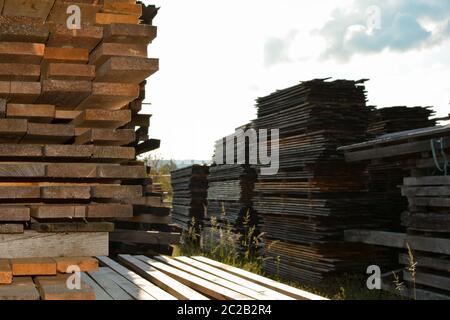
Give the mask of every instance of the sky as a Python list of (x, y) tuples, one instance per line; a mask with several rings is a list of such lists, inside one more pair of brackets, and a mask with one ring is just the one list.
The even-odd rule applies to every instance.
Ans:
[(149, 56), (160, 59), (160, 71), (148, 79), (146, 103), (152, 103), (143, 110), (153, 115), (150, 130), (151, 137), (161, 139), (161, 147), (155, 154), (166, 159), (211, 159), (215, 141), (234, 132), (236, 128), (256, 118), (255, 99), (305, 80), (331, 77), (337, 79), (371, 79), (366, 83), (369, 104), (381, 107), (398, 106), (434, 106), (438, 116), (450, 114), (450, 0), (342, 0), (338, 1), (276, 0), (143, 0), (147, 4), (154, 4), (161, 8), (153, 23), (158, 27), (158, 38), (149, 46)]

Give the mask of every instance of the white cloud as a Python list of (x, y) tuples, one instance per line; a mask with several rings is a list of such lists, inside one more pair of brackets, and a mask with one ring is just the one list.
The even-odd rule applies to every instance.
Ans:
[[(440, 28), (429, 30), (431, 26), (444, 23), (450, 18), (450, 0), (418, 0), (414, 1), (406, 0), (393, 0), (389, 1), (377, 0), (356, 0), (353, 5), (354, 10), (350, 11), (338, 8), (334, 11), (331, 19), (326, 22), (319, 32), (329, 43), (327, 50), (323, 54), (323, 58), (335, 58), (339, 60), (346, 61), (355, 54), (359, 53), (364, 54), (381, 52), (385, 49), (402, 52), (413, 49), (419, 49), (434, 46), (449, 38), (450, 36)], [(375, 22), (376, 26), (372, 27)]]

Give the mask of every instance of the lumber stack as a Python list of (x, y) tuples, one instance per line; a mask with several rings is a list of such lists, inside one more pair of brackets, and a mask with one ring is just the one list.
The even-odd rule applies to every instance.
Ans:
[(243, 232), (243, 223), (246, 216), (248, 216), (248, 220), (249, 225), (256, 225), (256, 213), (253, 208), (252, 203), (254, 185), (256, 178), (255, 170), (246, 165), (219, 165), (215, 166), (211, 166), (208, 178), (208, 194), (207, 198), (208, 202), (207, 217), (208, 220), (212, 218), (216, 219), (219, 227), (225, 227), (229, 224), (235, 232)]
[[(408, 176), (409, 172), (402, 167), (395, 163), (369, 163), (367, 167), (369, 180), (368, 185), (373, 204), (374, 215), (379, 219), (384, 219), (384, 225), (392, 230), (399, 230), (400, 224), (399, 214), (407, 209), (407, 200), (402, 196), (398, 186), (402, 184), (403, 178)], [(411, 108), (400, 106), (402, 107), (394, 107), (375, 109), (370, 113), (370, 121), (368, 131), (368, 137), (376, 138), (387, 134), (409, 130), (430, 127), (436, 125), (436, 121), (430, 118), (435, 112), (429, 107), (415, 107)]]
[[(98, 263), (97, 259), (88, 257), (73, 257), (69, 258), (61, 257), (53, 258), (30, 258), (0, 259), (0, 300), (96, 300), (96, 295), (94, 289), (82, 279), (76, 279), (73, 272), (92, 272), (98, 270)], [(73, 285), (73, 287), (68, 286), (68, 284)]]
[(431, 127), (436, 125), (436, 121), (429, 118), (435, 114), (431, 107), (423, 107), (417, 106), (417, 107), (395, 106), (396, 107), (380, 108), (375, 109), (371, 112), (370, 119), (370, 123), (368, 128), (368, 132), (372, 137), (376, 137), (395, 132), (405, 131), (415, 129)]
[[(191, 226), (196, 227), (202, 224), (205, 214), (205, 209), (207, 205), (207, 198), (209, 167), (202, 165), (195, 165), (177, 170), (171, 172), (171, 182), (173, 190), (172, 213), (172, 217), (175, 223), (179, 225), (184, 230), (188, 230)], [(195, 225), (191, 225), (193, 221)]]
[[(400, 293), (419, 299), (450, 299), (450, 278), (448, 273), (450, 265), (450, 226), (448, 218), (449, 202), (449, 185), (450, 181), (447, 175), (448, 159), (450, 155), (450, 130), (448, 126), (419, 129), (385, 135), (373, 140), (351, 146), (341, 148), (346, 153), (346, 157), (349, 162), (360, 161), (368, 161), (387, 164), (395, 164), (409, 171), (409, 175), (405, 177), (401, 185), (402, 194), (408, 202), (408, 208), (399, 217), (400, 211), (396, 215), (403, 228), (403, 233), (392, 233), (392, 229), (381, 229), (374, 231), (360, 230), (348, 231), (347, 238), (352, 241), (374, 244), (402, 249), (398, 261), (405, 268), (399, 272), (406, 286)], [(392, 289), (392, 284), (390, 279), (385, 285), (387, 289)], [(414, 265), (415, 272), (411, 272), (411, 265)]]
[[(61, 257), (108, 255), (108, 233), (114, 231), (114, 219), (130, 219), (142, 212), (153, 216), (154, 201), (158, 209), (161, 205), (155, 199), (145, 163), (136, 160), (136, 156), (159, 146), (159, 141), (148, 138), (150, 115), (140, 113), (145, 95), (145, 79), (158, 70), (158, 60), (147, 58), (147, 47), (156, 36), (156, 27), (150, 23), (157, 9), (153, 6), (146, 7), (133, 1), (92, 1), (36, 0), (24, 1), (6, 0), (2, 2), (0, 21), (0, 258)], [(67, 27), (67, 8), (76, 4), (81, 11), (81, 29), (72, 30)], [(161, 235), (150, 232), (143, 237), (152, 242), (160, 242)], [(121, 230), (116, 230), (111, 239), (123, 240)]]
[(280, 168), (277, 174), (264, 176), (259, 174), (255, 189), (257, 195), (254, 201), (255, 208), (264, 221), (265, 247), (266, 260), (265, 267), (266, 272), (288, 279), (321, 286), (326, 277), (340, 273), (365, 270), (371, 258), (379, 253), (377, 249), (361, 250), (360, 246), (344, 242), (344, 230), (357, 226), (371, 227), (375, 224), (367, 207), (366, 177), (364, 173), (365, 165), (350, 165), (346, 163), (343, 154), (336, 150), (340, 145), (364, 140), (368, 124), (370, 108), (366, 107), (365, 89), (362, 81), (358, 82), (342, 80), (333, 81), (313, 80), (277, 92), (257, 100), (258, 117), (255, 121), (256, 129), (280, 129), (279, 149), (280, 157), (279, 162)]

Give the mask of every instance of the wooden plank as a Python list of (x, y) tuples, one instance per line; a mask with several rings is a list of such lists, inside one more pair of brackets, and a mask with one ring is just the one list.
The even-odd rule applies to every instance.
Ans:
[(75, 134), (75, 130), (73, 126), (69, 124), (53, 124), (33, 123), (29, 122), (28, 124), (26, 136), (22, 140), (23, 143), (54, 143), (63, 144), (69, 141), (74, 138)]
[(437, 275), (425, 272), (418, 271), (413, 279), (412, 274), (405, 270), (403, 272), (403, 279), (407, 281), (411, 282), (415, 281), (417, 284), (439, 289), (449, 291), (450, 287), (450, 277), (442, 275)]
[(314, 294), (286, 285), (265, 277), (260, 276), (250, 272), (234, 267), (200, 256), (191, 257), (194, 259), (226, 271), (233, 274), (271, 289), (296, 299), (301, 300), (327, 300), (327, 299)]
[(131, 121), (131, 112), (128, 110), (114, 110), (116, 111), (97, 109), (89, 109), (83, 111), (78, 117), (71, 122), (71, 124), (77, 127), (88, 128), (105, 128), (116, 129), (126, 124)]
[(40, 191), (39, 187), (31, 186), (16, 186), (18, 187), (10, 186), (0, 186), (0, 199), (38, 199), (40, 196)]
[[(5, 42), (19, 42), (40, 43), (45, 44), (49, 35), (49, 26), (39, 21), (39, 19), (32, 18), (26, 17), (10, 17), (0, 16), (0, 41)], [(1, 13), (1, 8), (3, 0), (0, 0), (0, 11)]]
[(450, 177), (448, 176), (430, 176), (426, 177), (408, 177), (404, 178), (404, 186), (408, 187), (417, 186), (437, 186), (450, 185)]
[(0, 285), (9, 284), (11, 284), (13, 281), (13, 276), (11, 267), (10, 262), (8, 259), (0, 259)]
[(57, 257), (52, 259), (56, 261), (56, 268), (59, 273), (72, 273), (74, 272), (68, 269), (77, 266), (80, 272), (85, 272), (96, 271), (99, 269), (99, 265), (98, 260), (92, 257)]
[(159, 60), (157, 59), (134, 57), (111, 57), (107, 61), (97, 68), (95, 81), (98, 82), (124, 83), (139, 84), (159, 70)]
[[(430, 257), (421, 255), (417, 253), (414, 253), (414, 261), (417, 262), (417, 268), (426, 268), (448, 272), (450, 269), (450, 261), (444, 257), (438, 258), (440, 257)], [(399, 254), (399, 263), (403, 265), (410, 265), (409, 258), (408, 254)]]
[(178, 269), (170, 266), (162, 262), (143, 256), (136, 256), (135, 258), (144, 262), (166, 274), (178, 281), (208, 296), (221, 300), (252, 300), (252, 299), (244, 295), (201, 278)]
[(62, 233), (75, 232), (79, 233), (81, 232), (88, 233), (95, 232), (95, 233), (102, 232), (110, 232), (114, 231), (114, 223), (108, 222), (88, 222), (90, 223), (82, 222), (32, 222), (30, 225), (30, 229), (36, 231), (40, 233)]
[(6, 206), (2, 205), (1, 207), (0, 205), (0, 221), (5, 222), (5, 221), (14, 222), (26, 222), (30, 220), (30, 210), (28, 207), (20, 206)]
[(22, 16), (39, 18), (43, 21), (45, 21), (47, 17), (55, 2), (55, 0), (24, 0), (20, 1), (14, 0), (5, 0), (4, 4), (3, 13), (1, 13), (5, 16)]
[(0, 157), (4, 158), (25, 157), (43, 157), (42, 146), (38, 145), (12, 144), (0, 144)]
[(143, 24), (117, 24), (113, 23), (104, 26), (104, 43), (117, 43), (140, 44), (147, 44), (151, 42), (156, 38), (157, 34), (157, 27)]
[(183, 300), (207, 300), (209, 299), (194, 290), (177, 281), (170, 277), (147, 264), (129, 255), (119, 255), (119, 259), (134, 271), (146, 279), (154, 283), (178, 299)]
[(107, 145), (127, 145), (134, 141), (135, 137), (134, 130), (129, 130), (99, 129), (94, 128), (87, 131), (83, 134), (76, 137), (75, 142), (77, 144), (83, 145), (84, 144)]
[(403, 248), (407, 249), (406, 242), (413, 250), (429, 252), (445, 254), (450, 254), (450, 239), (445, 239), (416, 236), (410, 236), (405, 234), (399, 233), (377, 231), (359, 230), (348, 230), (344, 232), (346, 241), (370, 244), (398, 248)]
[(147, 172), (145, 166), (128, 166), (120, 165), (122, 166), (116, 165), (99, 165), (97, 168), (97, 177), (100, 178), (128, 179), (143, 179), (148, 178)]
[(21, 119), (27, 119), (32, 122), (37, 122), (48, 123), (52, 121), (55, 117), (55, 106), (51, 105), (29, 104), (8, 104), (7, 107), (6, 115), (8, 118)]
[(161, 142), (161, 140), (155, 139), (149, 139), (142, 143), (137, 145), (136, 148), (136, 154), (139, 155), (155, 150), (160, 148)]
[(7, 259), (58, 256), (66, 257), (75, 256), (87, 256), (108, 255), (108, 248), (109, 244), (108, 237), (108, 233), (104, 232), (96, 233), (39, 233), (35, 231), (30, 231), (26, 230), (24, 234), (16, 235), (0, 235), (0, 256)]
[[(4, 106), (4, 102), (9, 98), (10, 94), (10, 89), (11, 83), (8, 81), (0, 81), (0, 98), (2, 102), (2, 106)], [(2, 118), (4, 118), (4, 112), (5, 112), (2, 107)]]
[[(133, 295), (134, 298), (140, 300), (176, 300), (176, 298), (171, 295), (140, 276), (134, 272), (127, 269), (116, 262), (109, 258), (104, 256), (99, 256), (101, 257), (97, 257), (102, 263), (116, 272), (130, 282), (138, 287), (137, 295), (135, 292)], [(145, 299), (140, 298), (144, 297)], [(129, 291), (126, 292), (130, 293)]]
[[(7, 100), (5, 99), (0, 99), (0, 118), (5, 118), (6, 116), (6, 110)], [(8, 91), (7, 95), (9, 95), (9, 89), (8, 87)], [(5, 83), (2, 81), (0, 81), (0, 83)], [(1, 94), (1, 87), (0, 89), (0, 96)]]
[(96, 16), (96, 24), (99, 25), (103, 25), (115, 23), (126, 24), (138, 24), (139, 22), (139, 17), (134, 16), (130, 15), (117, 14), (107, 13), (97, 13)]
[(37, 43), (15, 42), (0, 42), (0, 62), (9, 63), (39, 64), (40, 64), (42, 59), (44, 55), (45, 45)]
[[(112, 280), (121, 277), (109, 268), (102, 267), (97, 271), (87, 273), (92, 277), (101, 287), (107, 294), (111, 296), (113, 300), (134, 300), (132, 296), (131, 296), (118, 284)], [(119, 283), (124, 283), (125, 279), (117, 281)], [(126, 287), (130, 286), (127, 283)]]
[(38, 81), (41, 73), (39, 65), (35, 65), (19, 63), (0, 63), (0, 80), (5, 81)]
[(145, 43), (129, 44), (131, 43), (102, 43), (90, 54), (89, 63), (93, 65), (97, 68), (107, 62), (110, 58), (115, 57), (136, 57), (147, 58), (147, 44)]
[(17, 178), (21, 177), (28, 178), (40, 178), (45, 177), (46, 173), (46, 165), (41, 163), (0, 163), (0, 178)]
[(108, 13), (125, 14), (135, 16), (138, 18), (142, 16), (143, 12), (141, 4), (137, 4), (133, 2), (120, 2), (108, 0), (105, 0), (102, 12)]
[(432, 214), (434, 213), (416, 213), (404, 212), (402, 215), (402, 226), (406, 227), (410, 230), (416, 230), (434, 232), (442, 232), (446, 233), (450, 232), (450, 216), (446, 213)]
[[(104, 109), (117, 110), (122, 109), (132, 101), (136, 99), (139, 95), (139, 88), (138, 84), (128, 83), (124, 80), (123, 83), (115, 83), (109, 79), (105, 78), (103, 79), (109, 82), (94, 82), (92, 85), (92, 94), (87, 97), (77, 105), (77, 110), (96, 109)], [(130, 122), (131, 118), (129, 119), (126, 123)]]
[(89, 276), (86, 273), (82, 272), (81, 275), (81, 279), (91, 287), (94, 291), (96, 296), (96, 300), (102, 301), (106, 301), (113, 300), (111, 296), (99, 285)]
[(26, 133), (27, 131), (28, 124), (27, 120), (23, 119), (0, 119), (0, 141), (10, 143), (18, 143)]
[(76, 118), (81, 113), (80, 111), (72, 110), (65, 110), (57, 109), (55, 113), (55, 119), (58, 120), (70, 120), (70, 121)]
[[(102, 39), (103, 33), (103, 28), (96, 26), (91, 26), (84, 24), (81, 29), (70, 30), (66, 25), (66, 23), (62, 24), (55, 24), (51, 25), (50, 30), (50, 34), (47, 42), (47, 46), (52, 47), (68, 47), (86, 49), (90, 52), (92, 50), (99, 44)], [(86, 17), (82, 17), (83, 20)]]
[(86, 206), (68, 205), (41, 205), (35, 206), (30, 206), (31, 210), (31, 217), (39, 219), (65, 219), (82, 218), (86, 217)]
[(89, 60), (89, 52), (87, 49), (77, 48), (64, 48), (50, 47), (46, 47), (43, 59), (44, 66), (50, 63), (70, 63), (87, 64)]
[(94, 178), (98, 177), (97, 172), (97, 164), (83, 164), (79, 163), (77, 164), (55, 163), (51, 163), (46, 166), (46, 173), (47, 177), (58, 178)]
[(133, 217), (133, 208), (131, 205), (115, 204), (97, 204), (93, 205), (88, 205), (87, 208), (86, 218), (105, 218), (126, 217)]
[(33, 282), (31, 277), (15, 277), (12, 284), (8, 285), (4, 285), (0, 286), (0, 300), (39, 300), (40, 296)]
[(92, 187), (92, 198), (101, 198), (106, 199), (110, 198), (117, 199), (122, 199), (137, 198), (142, 197), (143, 192), (142, 190), (142, 186), (122, 185), (115, 186), (111, 185), (100, 185)]
[(207, 264), (188, 257), (176, 257), (175, 259), (198, 269), (237, 284), (264, 295), (266, 300), (296, 300), (289, 296), (285, 295), (253, 282), (220, 269)]
[(90, 286), (81, 279), (81, 287), (73, 289), (69, 287), (67, 283), (70, 279), (68, 278), (72, 275), (59, 275), (54, 277), (45, 277), (41, 276), (34, 279), (40, 293), (42, 300), (80, 300), (84, 301), (87, 300), (96, 300), (95, 292)]
[(15, 223), (1, 223), (0, 226), (0, 234), (22, 234), (24, 231), (24, 226), (23, 224)]
[(93, 146), (93, 153), (92, 157), (95, 159), (121, 160), (133, 160), (136, 158), (135, 149), (131, 147), (108, 146)]
[(43, 152), (45, 157), (56, 158), (73, 158), (90, 159), (93, 155), (94, 150), (93, 146), (66, 145), (44, 145)]
[(92, 81), (95, 77), (95, 68), (94, 66), (78, 64), (62, 63), (49, 63), (47, 67), (43, 73), (43, 77), (46, 79), (59, 80), (78, 81)]
[(53, 259), (49, 258), (20, 258), (18, 259), (11, 259), (11, 264), (13, 276), (28, 276), (51, 275), (57, 275), (56, 263)]
[(153, 258), (158, 261), (162, 262), (168, 265), (181, 270), (184, 272), (189, 273), (203, 279), (222, 287), (229, 289), (252, 299), (259, 300), (271, 300), (270, 298), (262, 293), (253, 290), (212, 274), (191, 266), (178, 260), (171, 258), (163, 256), (157, 256)]
[(41, 93), (41, 83), (39, 82), (12, 81), (10, 84), (9, 102), (14, 103), (28, 104), (36, 102)]
[(163, 206), (162, 196), (146, 196), (148, 197), (132, 198), (126, 199), (125, 202), (131, 204), (135, 205), (139, 205), (151, 207), (159, 207)]
[(36, 99), (37, 103), (46, 104), (51, 104), (61, 108), (65, 108), (71, 110), (75, 109), (78, 104), (79, 104), (91, 94), (92, 88), (92, 83), (89, 81), (77, 81), (55, 80), (42, 80), (42, 92), (37, 100)]
[(62, 199), (66, 200), (70, 199), (75, 200), (90, 199), (91, 197), (90, 191), (90, 187), (80, 186), (50, 186), (46, 187), (40, 187), (41, 195), (41, 199)]
[(110, 241), (115, 242), (124, 242), (140, 244), (153, 245), (166, 245), (175, 244), (179, 243), (180, 237), (180, 233), (167, 232), (153, 231), (131, 230), (122, 230), (116, 229), (110, 236)]

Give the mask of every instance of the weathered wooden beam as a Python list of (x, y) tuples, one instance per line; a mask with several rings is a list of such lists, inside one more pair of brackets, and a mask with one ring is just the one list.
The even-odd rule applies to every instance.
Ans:
[(46, 69), (43, 73), (43, 77), (46, 79), (58, 80), (81, 81), (92, 81), (95, 77), (95, 66), (86, 65), (80, 64), (58, 63), (49, 63)]
[(111, 57), (107, 61), (97, 68), (95, 82), (109, 82), (138, 84), (159, 70), (159, 60), (156, 59), (133, 57)]
[(108, 248), (109, 244), (108, 237), (108, 233), (104, 232), (96, 233), (39, 233), (35, 231), (27, 231), (23, 234), (17, 235), (4, 235), (0, 234), (0, 256), (7, 259), (20, 258), (31, 258), (52, 256), (57, 257), (96, 256), (109, 256)]
[(444, 254), (450, 254), (450, 239), (436, 238), (416, 236), (412, 236), (400, 233), (378, 231), (358, 230), (348, 230), (344, 232), (346, 241), (363, 243), (367, 244), (384, 246), (398, 248), (407, 249), (407, 243), (410, 247), (413, 250)]
[(0, 62), (9, 63), (39, 64), (40, 64), (42, 59), (44, 55), (45, 45), (37, 43), (13, 42), (0, 42)]
[(18, 16), (33, 17), (41, 19), (43, 21), (45, 21), (47, 17), (55, 2), (55, 0), (24, 0), (20, 1), (14, 0), (5, 0), (2, 14), (5, 16)]
[(89, 109), (84, 111), (75, 119), (71, 122), (74, 126), (84, 128), (106, 128), (115, 129), (120, 127), (126, 124), (131, 121), (131, 112), (128, 110), (114, 110), (116, 111), (97, 109)]
[(103, 129), (96, 129), (94, 128), (87, 131), (81, 135), (76, 137), (75, 142), (77, 144), (85, 144), (106, 145), (127, 145), (135, 140), (135, 135), (134, 130), (130, 130), (124, 129), (125, 130)]
[(157, 35), (157, 27), (144, 24), (120, 24), (113, 23), (104, 26), (104, 43), (123, 43), (146, 44), (151, 43), (155, 39)]
[(102, 65), (106, 62), (113, 57), (136, 57), (147, 58), (147, 44), (145, 43), (132, 44), (128, 43), (102, 43), (90, 54), (89, 63), (98, 67)]
[(37, 100), (37, 103), (44, 104), (51, 104), (61, 108), (72, 110), (91, 94), (92, 88), (92, 83), (89, 81), (75, 81), (53, 80), (42, 80), (42, 92)]
[[(127, 105), (131, 101), (137, 98), (139, 94), (139, 86), (130, 83), (94, 82), (92, 85), (92, 94), (77, 105), (77, 110), (96, 109), (112, 109), (114, 110), (121, 109)], [(111, 79), (105, 79), (108, 81)]]

